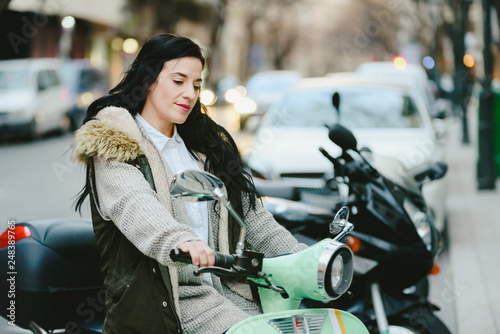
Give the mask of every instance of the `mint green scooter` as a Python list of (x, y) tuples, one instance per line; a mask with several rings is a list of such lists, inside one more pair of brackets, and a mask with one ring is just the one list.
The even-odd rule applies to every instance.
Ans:
[[(336, 299), (346, 292), (351, 283), (353, 274), (353, 258), (351, 250), (344, 244), (337, 241), (353, 229), (353, 225), (348, 222), (349, 209), (345, 207), (338, 211), (330, 227), (330, 233), (337, 236), (333, 239), (325, 239), (310, 247), (297, 253), (264, 259), (263, 254), (250, 251), (244, 249), (245, 228), (241, 218), (232, 207), (222, 190), (224, 186), (223, 182), (213, 175), (202, 171), (187, 170), (176, 175), (170, 186), (170, 192), (174, 197), (192, 201), (204, 201), (219, 200), (225, 206), (241, 227), (241, 232), (234, 256), (217, 253), (214, 267), (206, 267), (196, 270), (197, 274), (209, 272), (222, 277), (231, 277), (246, 278), (247, 282), (258, 287), (263, 314), (250, 317), (241, 321), (228, 330), (226, 334), (271, 334), (284, 333), (311, 334), (315, 333), (344, 334), (363, 334), (369, 331), (359, 319), (347, 312), (335, 309), (325, 308), (304, 309), (299, 307), (303, 298), (326, 302)], [(189, 253), (185, 253), (176, 248), (171, 253), (172, 260), (190, 263)]]

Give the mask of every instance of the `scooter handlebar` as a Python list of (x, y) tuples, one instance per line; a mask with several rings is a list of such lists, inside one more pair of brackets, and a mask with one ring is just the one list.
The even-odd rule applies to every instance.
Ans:
[[(222, 254), (218, 252), (215, 252), (215, 261), (214, 266), (229, 269), (234, 265), (235, 261), (235, 255), (230, 255)], [(171, 259), (175, 262), (180, 262), (190, 264), (192, 263), (191, 257), (189, 252), (185, 252), (181, 250), (177, 247), (174, 247), (170, 254)]]
[(354, 180), (356, 180), (359, 182), (365, 182), (369, 181), (378, 174), (364, 158), (360, 155), (363, 159), (363, 163), (356, 162), (355, 160), (350, 160), (346, 162), (342, 163), (335, 158), (330, 155), (323, 147), (319, 147), (319, 151), (331, 162), (333, 163), (336, 175), (343, 176), (348, 176)]

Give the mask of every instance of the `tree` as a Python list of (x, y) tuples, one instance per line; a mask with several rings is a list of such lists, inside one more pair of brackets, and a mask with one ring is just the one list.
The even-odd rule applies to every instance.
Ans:
[[(218, 48), (220, 32), (224, 24), (225, 11), (227, 4), (227, 0), (212, 0), (214, 1), (204, 0), (128, 0), (131, 17), (125, 28), (127, 32), (144, 41), (156, 34), (164, 32), (176, 33), (178, 24), (183, 21), (187, 21), (201, 26), (209, 30), (209, 34), (200, 34), (200, 36), (190, 36), (198, 39), (202, 36), (208, 36), (201, 40), (207, 50), (207, 62), (209, 69), (212, 62), (213, 50)], [(210, 81), (209, 77), (205, 80)]]
[[(334, 43), (329, 43), (325, 46), (331, 49), (329, 53), (331, 55), (328, 67), (330, 72), (339, 71), (352, 70), (360, 63), (369, 60), (386, 60), (398, 52), (398, 31), (400, 35), (410, 32), (410, 27), (413, 23), (413, 17), (405, 20), (401, 20), (401, 15), (406, 15), (405, 10), (401, 7), (390, 7), (387, 2), (375, 0), (366, 0), (362, 2), (353, 2), (345, 8), (343, 15), (335, 24), (331, 26), (329, 35)], [(402, 21), (408, 26), (401, 27)]]
[[(294, 48), (298, 35), (298, 30), (296, 14), (296, 5), (302, 2), (302, 0), (259, 0), (245, 1), (241, 0), (232, 2), (234, 7), (238, 7), (239, 12), (244, 12), (243, 18), (246, 36), (243, 47), (246, 51), (246, 62), (242, 69), (241, 78), (247, 78), (257, 71), (262, 70), (262, 66), (280, 70), (286, 68), (286, 64)], [(265, 57), (264, 64), (259, 63), (255, 64), (255, 50), (262, 50), (262, 48), (266, 51), (258, 55), (261, 57)]]

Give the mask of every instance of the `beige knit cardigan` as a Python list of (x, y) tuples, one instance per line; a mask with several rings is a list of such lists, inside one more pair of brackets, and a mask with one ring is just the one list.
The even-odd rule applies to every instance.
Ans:
[[(89, 157), (94, 157), (97, 189), (100, 213), (102, 217), (113, 221), (124, 235), (143, 253), (155, 259), (169, 270), (178, 315), (182, 314), (179, 304), (179, 285), (190, 285), (185, 289), (193, 289), (192, 293), (196, 295), (196, 285), (201, 286), (201, 278), (192, 275), (193, 266), (180, 266), (172, 262), (169, 256), (170, 250), (175, 246), (185, 241), (199, 239), (191, 227), (185, 205), (181, 200), (173, 199), (169, 192), (169, 185), (174, 175), (150, 139), (126, 109), (115, 107), (107, 107), (99, 112), (95, 119), (84, 124), (75, 134), (73, 145), (73, 156), (78, 162), (87, 163)], [(276, 222), (257, 200), (257, 209), (249, 212), (245, 217), (247, 233), (245, 243), (248, 248), (263, 253), (268, 257), (297, 251), (304, 248), (289, 232)], [(217, 210), (219, 214), (209, 204), (209, 245), (224, 254), (229, 254), (228, 235), (228, 214), (226, 209)], [(124, 162), (135, 158), (144, 153), (148, 159), (156, 186), (156, 193), (152, 190), (139, 169)], [(253, 300), (247, 285), (233, 282), (224, 282), (230, 289), (249, 300)], [(203, 170), (204, 157), (200, 155), (199, 167)], [(227, 320), (233, 323), (241, 319), (240, 316)], [(220, 289), (220, 281), (216, 277), (215, 287)], [(244, 201), (244, 211), (248, 209), (248, 201)]]

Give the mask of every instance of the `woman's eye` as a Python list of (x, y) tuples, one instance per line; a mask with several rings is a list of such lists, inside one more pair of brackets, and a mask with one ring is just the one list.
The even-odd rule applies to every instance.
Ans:
[(201, 86), (194, 86), (194, 89), (198, 91), (202, 90), (201, 89)]
[(175, 82), (177, 85), (181, 85), (184, 83), (181, 81), (174, 80), (174, 84)]

